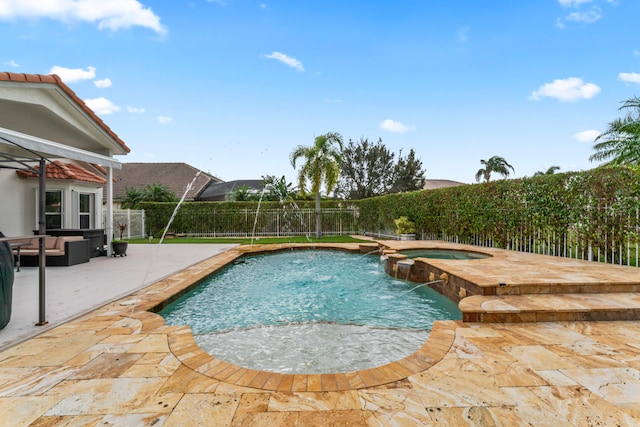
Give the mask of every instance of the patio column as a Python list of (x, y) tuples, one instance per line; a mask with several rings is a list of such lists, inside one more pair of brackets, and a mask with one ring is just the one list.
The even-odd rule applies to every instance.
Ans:
[[(46, 317), (46, 295), (45, 276), (46, 266), (45, 243), (45, 238), (43, 237), (39, 239), (39, 321), (35, 324), (39, 326), (47, 324)], [(45, 158), (41, 157), (39, 164), (39, 194), (38, 201), (39, 205), (38, 214), (38, 233), (41, 237), (46, 234), (46, 163)]]
[(111, 245), (112, 240), (113, 236), (113, 169), (111, 166), (107, 166), (107, 177), (106, 194), (107, 214), (105, 227), (107, 240), (106, 239), (107, 249), (107, 256), (112, 257), (113, 251)]

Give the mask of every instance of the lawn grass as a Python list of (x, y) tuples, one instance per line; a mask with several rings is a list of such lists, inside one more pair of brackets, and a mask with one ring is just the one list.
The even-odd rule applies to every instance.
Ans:
[[(370, 241), (355, 238), (348, 236), (325, 236), (320, 239), (314, 237), (298, 236), (290, 236), (288, 237), (256, 237), (252, 239), (251, 237), (226, 237), (222, 238), (200, 237), (173, 237), (164, 239), (163, 244), (205, 243), (238, 244), (271, 244), (294, 243), (355, 243), (368, 242)], [(158, 237), (151, 239), (132, 239), (128, 241), (133, 244), (157, 244), (160, 240)]]

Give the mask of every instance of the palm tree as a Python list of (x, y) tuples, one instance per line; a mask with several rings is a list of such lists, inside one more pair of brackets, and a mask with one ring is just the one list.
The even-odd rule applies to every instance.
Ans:
[(142, 191), (144, 200), (146, 201), (163, 202), (173, 202), (178, 201), (178, 199), (173, 191), (166, 185), (158, 183), (153, 183), (144, 187)]
[(591, 161), (604, 161), (610, 159), (605, 165), (610, 164), (615, 164), (640, 165), (640, 97), (634, 97), (624, 102), (619, 110), (632, 109), (624, 118), (619, 118), (609, 123), (607, 130), (598, 136), (595, 141), (593, 148), (596, 152), (588, 158)]
[(266, 193), (265, 200), (278, 201), (282, 204), (293, 201), (296, 191), (292, 186), (292, 184), (286, 182), (285, 176), (278, 178), (275, 176), (267, 175), (262, 177), (263, 179), (263, 183)]
[(152, 184), (148, 184), (140, 188), (126, 188), (124, 196), (122, 196), (120, 200), (122, 208), (127, 209), (140, 209), (140, 204), (143, 202), (173, 202), (178, 200), (172, 190), (164, 184), (156, 183)]
[(553, 174), (561, 168), (558, 166), (550, 166), (545, 172), (541, 171), (539, 171), (535, 172), (533, 176), (551, 175)]
[(290, 161), (295, 170), (297, 160), (302, 156), (305, 161), (298, 172), (298, 187), (301, 194), (305, 195), (305, 186), (307, 179), (311, 183), (311, 193), (315, 194), (316, 204), (316, 236), (319, 240), (322, 236), (321, 229), (320, 202), (320, 189), (323, 184), (325, 185), (327, 194), (331, 192), (337, 183), (341, 161), (343, 145), (342, 137), (339, 133), (332, 132), (316, 137), (312, 146), (308, 147), (300, 145), (293, 150), (290, 155)]
[(130, 187), (125, 189), (125, 193), (120, 199), (122, 209), (138, 209), (141, 202), (144, 201), (144, 197), (143, 192), (139, 189)]
[(485, 167), (478, 170), (475, 177), (477, 182), (481, 182), (480, 181), (483, 177), (485, 182), (489, 181), (493, 172), (497, 173), (505, 177), (505, 178), (509, 176), (509, 169), (514, 172), (515, 172), (514, 168), (502, 157), (498, 156), (494, 156), (487, 160), (480, 160), (480, 163), (485, 166)]
[(238, 202), (253, 201), (258, 199), (255, 194), (248, 185), (241, 185), (230, 192), (227, 196), (228, 201), (234, 202)]

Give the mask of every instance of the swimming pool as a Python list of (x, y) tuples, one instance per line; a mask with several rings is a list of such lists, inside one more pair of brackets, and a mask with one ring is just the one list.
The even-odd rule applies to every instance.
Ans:
[(215, 274), (207, 281), (160, 311), (168, 325), (189, 325), (199, 346), (213, 356), (243, 367), (280, 373), (335, 373), (375, 367), (412, 354), (425, 342), (434, 320), (461, 319), (461, 314), (456, 304), (426, 286), (418, 287), (413, 283), (393, 279), (384, 273), (378, 257), (358, 255), (340, 251), (301, 250), (256, 256), (246, 256)]

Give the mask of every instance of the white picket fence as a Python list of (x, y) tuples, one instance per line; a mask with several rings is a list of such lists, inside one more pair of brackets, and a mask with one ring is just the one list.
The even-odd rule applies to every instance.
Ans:
[[(123, 239), (142, 238), (146, 237), (145, 226), (145, 210), (134, 210), (128, 209), (126, 210), (113, 210), (113, 230), (116, 235), (118, 232), (117, 224), (128, 224), (123, 235)], [(103, 224), (107, 224), (107, 214), (106, 209), (103, 209)]]

